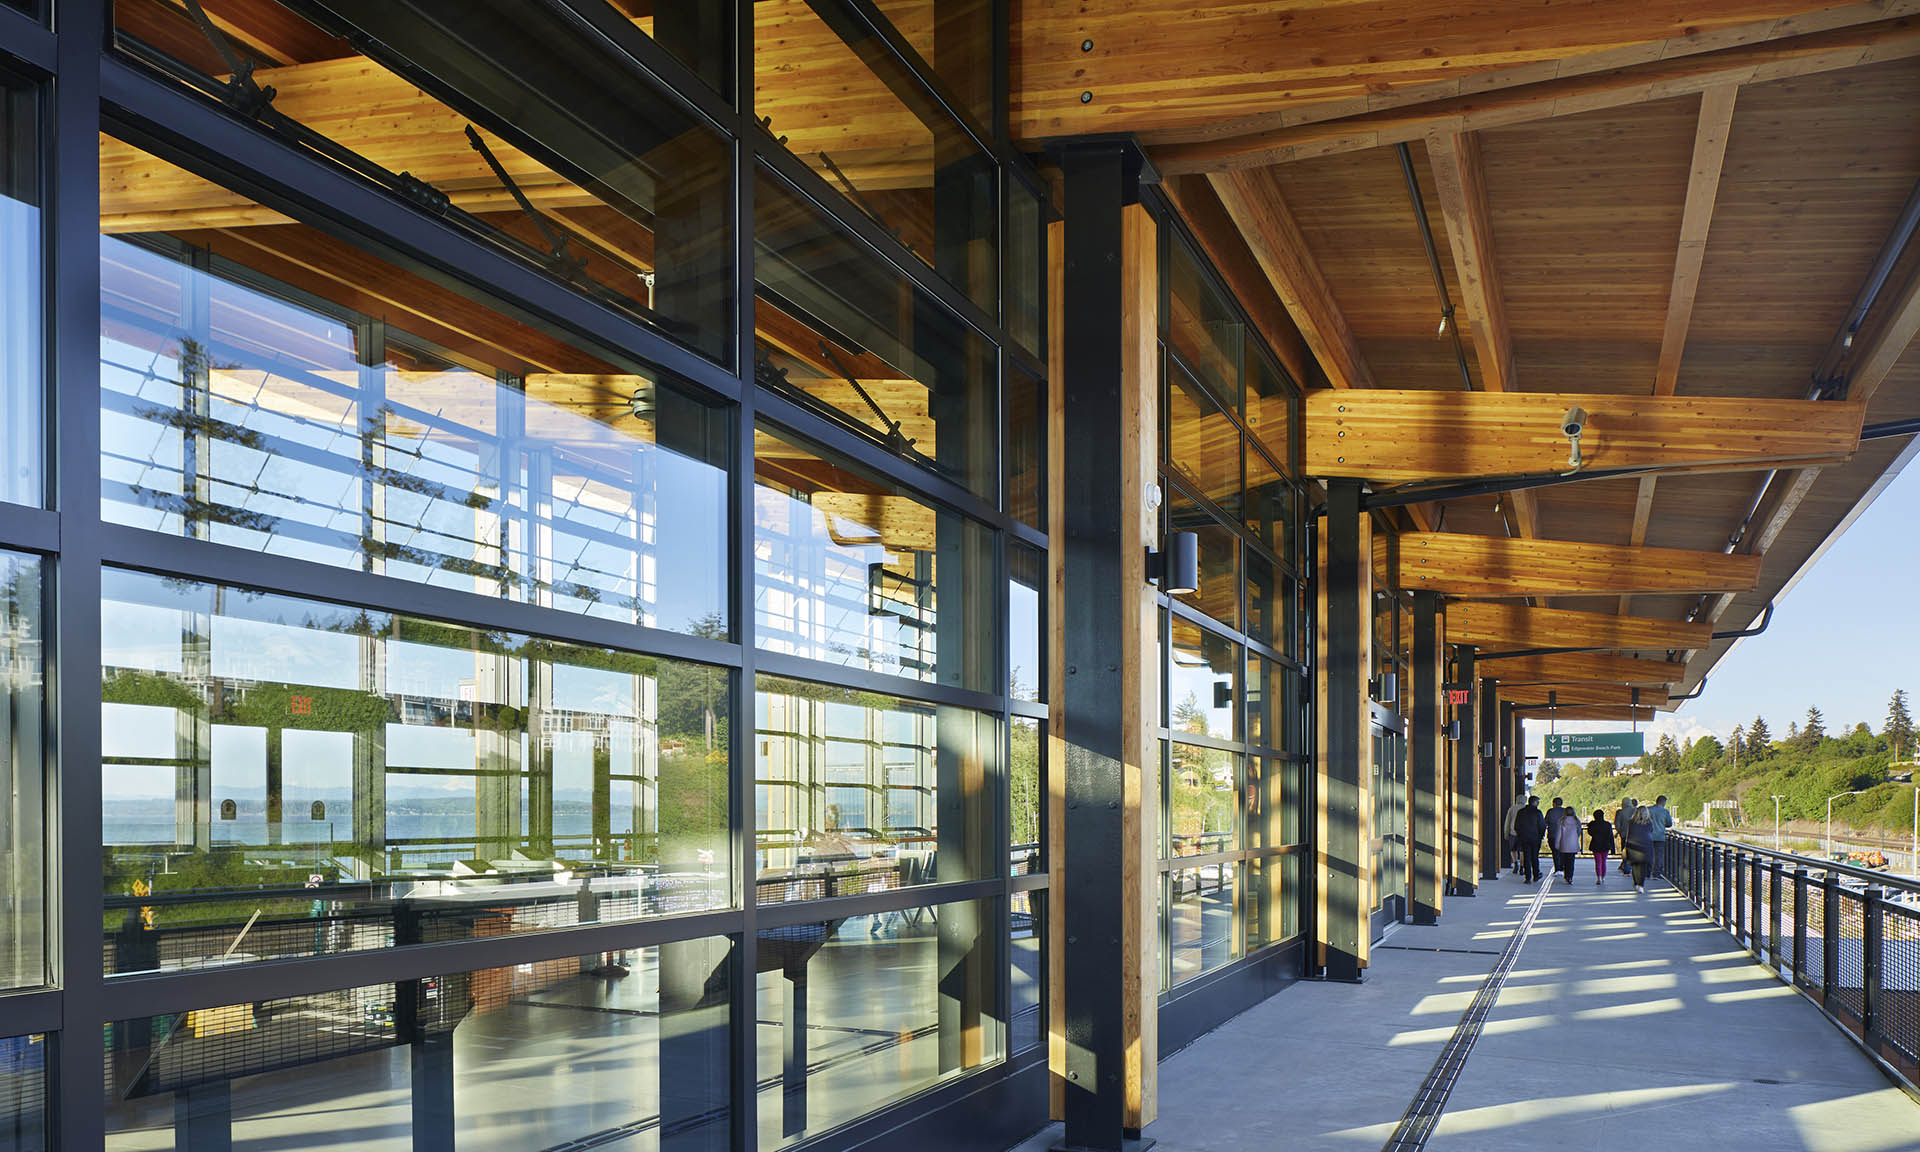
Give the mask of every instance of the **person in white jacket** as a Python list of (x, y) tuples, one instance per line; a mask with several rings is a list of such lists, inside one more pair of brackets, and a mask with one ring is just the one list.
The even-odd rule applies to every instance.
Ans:
[(1526, 796), (1517, 794), (1504, 819), (1504, 839), (1512, 875), (1519, 876), (1523, 872), (1521, 850), (1518, 841), (1516, 821), (1520, 813), (1526, 806)]

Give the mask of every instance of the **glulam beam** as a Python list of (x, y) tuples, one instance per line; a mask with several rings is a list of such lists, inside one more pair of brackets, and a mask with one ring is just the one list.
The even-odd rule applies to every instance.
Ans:
[(1503, 690), (1510, 685), (1575, 683), (1582, 682), (1653, 685), (1676, 683), (1685, 678), (1686, 666), (1682, 662), (1635, 658), (1612, 653), (1595, 652), (1540, 655), (1481, 660), (1478, 664), (1479, 675), (1498, 680)]
[(1636, 721), (1646, 723), (1655, 720), (1660, 713), (1654, 708), (1610, 705), (1577, 705), (1554, 708), (1529, 706), (1515, 709), (1515, 715), (1523, 719), (1542, 720), (1549, 719), (1632, 723)]
[[(1677, 651), (1706, 648), (1711, 640), (1711, 624), (1527, 606), (1518, 604), (1464, 601), (1448, 605), (1449, 640), (1455, 643), (1471, 643), (1487, 652), (1548, 647), (1593, 648), (1620, 651)], [(1483, 662), (1483, 669), (1495, 669), (1502, 661)]]
[(1390, 582), (1398, 588), (1480, 598), (1633, 594), (1677, 594), (1724, 591), (1749, 591), (1757, 586), (1762, 562), (1759, 556), (1533, 539), (1501, 538), (1460, 533), (1407, 533), (1397, 538), (1389, 560)]
[(1522, 392), (1507, 393), (1372, 389), (1362, 393), (1311, 392), (1305, 400), (1306, 470), (1312, 476), (1348, 476), (1389, 483), (1537, 475), (1568, 471), (1569, 443), (1562, 430), (1563, 415), (1576, 405), (1587, 410), (1587, 424), (1580, 443), (1584, 470), (1761, 468), (1802, 461), (1832, 462), (1857, 449), (1865, 409), (1863, 404), (1795, 400)]
[(1593, 684), (1525, 685), (1509, 686), (1502, 684), (1501, 697), (1520, 707), (1547, 705), (1550, 699), (1557, 699), (1561, 705), (1597, 705), (1662, 707), (1670, 701), (1665, 687), (1641, 687), (1637, 689), (1629, 686)]

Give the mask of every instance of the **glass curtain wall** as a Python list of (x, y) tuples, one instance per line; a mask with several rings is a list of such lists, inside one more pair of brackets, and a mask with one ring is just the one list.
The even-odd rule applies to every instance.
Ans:
[(1166, 492), (1163, 532), (1195, 532), (1199, 542), (1200, 580), (1196, 590), (1162, 599), (1164, 674), (1162, 833), (1163, 986), (1170, 988), (1297, 936), (1301, 928), (1307, 787), (1299, 569), (1298, 394), (1178, 227), (1165, 227), (1162, 266), (1162, 482)]
[(480, 0), (457, 11), (414, 0), (66, 0), (57, 25), (0, 27), (0, 1016), (0, 1147), (138, 1149), (347, 1145), (376, 1149), (835, 1148), (954, 1100), (1043, 1073), (1046, 412), (1043, 185), (1005, 136), (1006, 7), (904, 4)]

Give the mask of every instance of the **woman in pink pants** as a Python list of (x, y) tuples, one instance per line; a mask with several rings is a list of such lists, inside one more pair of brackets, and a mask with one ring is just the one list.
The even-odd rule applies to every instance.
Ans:
[(1603, 810), (1596, 809), (1588, 826), (1589, 843), (1594, 857), (1596, 885), (1603, 883), (1606, 875), (1608, 858), (1615, 850), (1615, 832), (1613, 826), (1606, 818)]

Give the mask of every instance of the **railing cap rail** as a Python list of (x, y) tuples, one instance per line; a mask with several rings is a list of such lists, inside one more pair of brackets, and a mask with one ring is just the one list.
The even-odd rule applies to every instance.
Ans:
[(1716, 845), (1748, 854), (1776, 859), (1866, 882), (1884, 889), (1896, 889), (1903, 892), (1920, 892), (1920, 880), (1887, 872), (1824, 860), (1814, 857), (1773, 850), (1746, 843), (1676, 830), (1668, 831), (1668, 837)]

